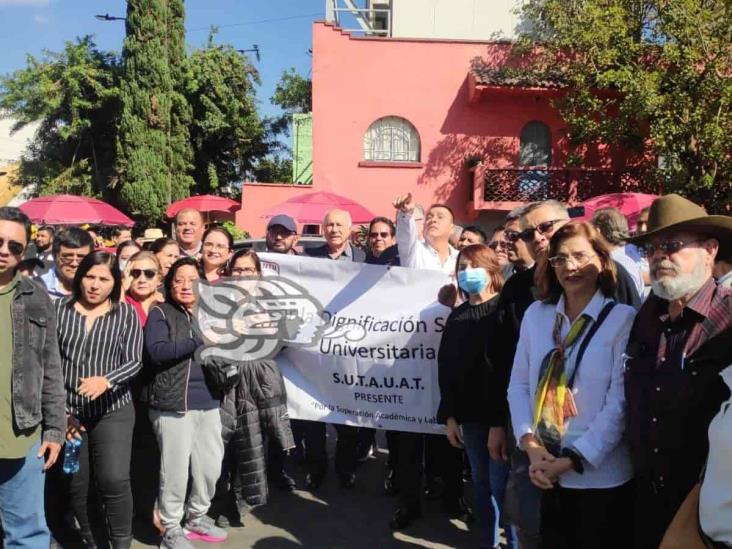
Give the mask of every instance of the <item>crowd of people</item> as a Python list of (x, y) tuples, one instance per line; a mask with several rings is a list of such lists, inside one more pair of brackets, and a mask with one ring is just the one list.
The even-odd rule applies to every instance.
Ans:
[[(423, 498), (441, 498), (445, 512), (466, 522), (478, 521), (480, 548), (498, 547), (501, 539), (509, 547), (557, 549), (732, 547), (732, 436), (724, 427), (732, 380), (732, 217), (708, 215), (703, 208), (675, 194), (659, 197), (641, 214), (633, 234), (623, 213), (611, 207), (595, 211), (590, 221), (571, 220), (566, 205), (550, 199), (510, 211), (500, 227), (456, 227), (451, 209), (442, 203), (423, 209), (408, 195), (394, 199), (395, 216), (374, 217), (361, 242), (346, 210), (331, 210), (323, 221), (323, 245), (301, 249), (296, 221), (284, 214), (272, 217), (266, 229), (266, 252), (443, 272), (454, 281), (436, 291), (436, 300), (450, 309), (438, 351), (439, 421), (446, 425), (446, 436), (387, 431), (388, 458), (383, 488), (399, 502), (388, 527), (404, 530), (421, 517)], [(19, 209), (0, 207), (0, 518), (4, 547), (47, 548), (74, 539), (88, 547), (130, 548), (134, 517), (159, 531), (161, 549), (191, 549), (191, 539), (219, 543), (248, 510), (268, 501), (268, 481), (287, 491), (297, 487), (285, 468), (285, 452), (296, 455), (305, 467), (305, 488), (317, 491), (327, 476), (326, 423), (288, 419), (285, 384), (275, 359), (223, 364), (199, 359), (204, 338), (195, 325), (196, 281), (263, 276), (260, 259), (253, 249), (237, 249), (230, 233), (220, 226), (206, 227), (201, 213), (187, 208), (176, 215), (174, 239), (155, 231), (138, 240), (124, 227), (112, 230), (113, 246), (103, 246), (97, 234), (79, 227), (39, 227), (31, 242), (31, 222)], [(357, 489), (357, 465), (374, 451), (375, 430), (338, 424), (334, 469), (343, 490)], [(78, 471), (67, 472), (63, 461), (73, 458), (78, 447)], [(472, 507), (463, 495), (466, 479), (473, 488)], [(236, 375), (218, 375), (233, 365)]]

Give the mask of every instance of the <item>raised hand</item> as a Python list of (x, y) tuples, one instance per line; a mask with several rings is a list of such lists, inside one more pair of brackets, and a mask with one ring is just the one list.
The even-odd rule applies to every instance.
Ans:
[(407, 194), (398, 196), (392, 203), (395, 208), (401, 211), (406, 214), (410, 214), (414, 211), (415, 205), (411, 192)]

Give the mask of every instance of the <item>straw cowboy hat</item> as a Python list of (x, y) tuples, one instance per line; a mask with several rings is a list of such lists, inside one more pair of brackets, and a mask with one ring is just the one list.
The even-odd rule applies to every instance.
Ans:
[(142, 239), (143, 242), (151, 242), (165, 236), (162, 230), (158, 228), (153, 228), (144, 230), (144, 235)]
[(702, 207), (676, 194), (668, 194), (655, 199), (650, 208), (647, 227), (647, 232), (629, 238), (628, 242), (641, 245), (661, 233), (676, 232), (682, 231), (696, 233), (718, 239), (721, 247), (717, 257), (726, 257), (732, 254), (732, 217), (719, 215), (708, 215)]

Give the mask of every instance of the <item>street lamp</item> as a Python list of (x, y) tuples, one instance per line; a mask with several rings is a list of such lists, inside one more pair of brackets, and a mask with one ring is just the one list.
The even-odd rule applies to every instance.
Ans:
[(255, 54), (256, 59), (259, 63), (260, 59), (260, 49), (258, 45), (254, 44), (252, 48), (248, 49), (237, 49), (236, 51), (243, 54), (246, 53), (250, 52), (254, 52)]
[(124, 17), (112, 16), (107, 13), (108, 14), (99, 14), (95, 15), (95, 19), (102, 21), (124, 21), (127, 19)]

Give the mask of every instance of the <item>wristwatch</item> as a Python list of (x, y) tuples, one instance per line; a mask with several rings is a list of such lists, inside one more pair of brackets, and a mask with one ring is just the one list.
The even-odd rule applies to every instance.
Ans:
[(573, 470), (579, 474), (583, 474), (584, 468), (582, 458), (577, 452), (570, 448), (564, 448), (561, 450), (560, 457), (569, 459), (572, 463)]

